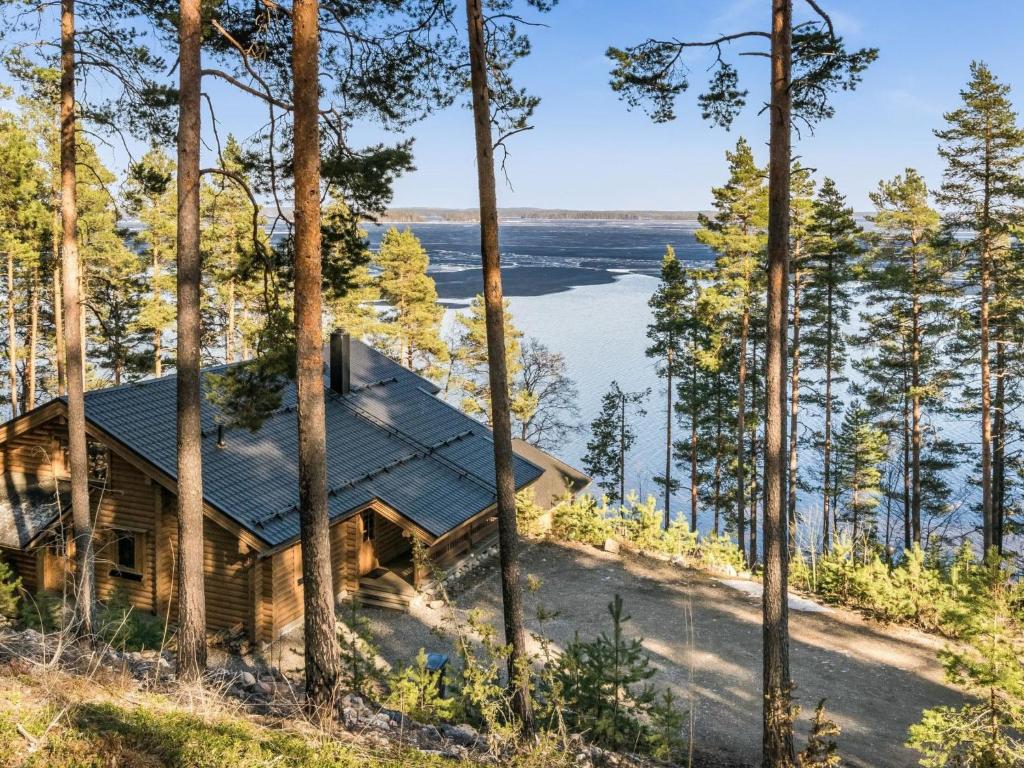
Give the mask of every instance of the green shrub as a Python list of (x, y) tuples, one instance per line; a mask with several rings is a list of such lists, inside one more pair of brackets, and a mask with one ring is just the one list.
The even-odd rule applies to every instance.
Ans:
[(910, 728), (908, 745), (922, 753), (921, 765), (927, 768), (943, 768), (955, 766), (977, 766), (981, 768), (998, 768), (1024, 765), (1024, 665), (1024, 584), (1015, 580), (1009, 565), (993, 554), (986, 563), (971, 567), (957, 576), (962, 599), (945, 612), (944, 620), (951, 633), (962, 641), (957, 646), (947, 646), (940, 654), (948, 682), (970, 693), (970, 700), (959, 708), (944, 706), (925, 710), (921, 722)]
[(19, 621), (24, 626), (45, 633), (50, 633), (61, 629), (64, 625), (64, 616), (65, 604), (62, 596), (47, 592), (38, 592), (33, 595), (26, 595), (21, 602), (19, 612)]
[(516, 506), (518, 529), (521, 534), (527, 536), (540, 536), (543, 532), (540, 526), (540, 520), (546, 511), (543, 507), (536, 503), (535, 492), (533, 488), (527, 488), (516, 494)]
[(407, 667), (392, 677), (389, 684), (390, 692), (386, 704), (419, 722), (431, 724), (451, 720), (456, 713), (456, 699), (442, 698), (440, 690), (441, 671), (431, 671), (427, 669), (427, 656), (425, 651), (421, 648), (413, 665)]
[(552, 531), (555, 536), (564, 540), (597, 545), (603, 543), (614, 531), (611, 521), (606, 499), (602, 499), (600, 506), (591, 496), (583, 495), (556, 505), (552, 511)]
[(97, 634), (101, 640), (117, 648), (126, 651), (157, 650), (161, 648), (164, 638), (164, 626), (159, 617), (139, 610), (132, 606), (126, 592), (121, 589), (116, 589), (106, 603), (100, 605), (96, 617)]
[(727, 535), (719, 536), (711, 533), (701, 539), (698, 548), (698, 559), (702, 567), (714, 570), (730, 567), (739, 573), (746, 569), (746, 561), (743, 553), (732, 539)]
[(0, 624), (17, 616), (18, 610), (19, 597), (22, 587), (22, 583), (20, 577), (15, 576), (9, 564), (0, 559)]

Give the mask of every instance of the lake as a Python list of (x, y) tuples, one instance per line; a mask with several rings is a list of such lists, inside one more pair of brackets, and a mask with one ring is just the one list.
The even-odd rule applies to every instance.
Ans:
[[(569, 374), (578, 385), (582, 430), (567, 439), (557, 452), (560, 458), (579, 467), (589, 438), (588, 427), (613, 379), (629, 391), (652, 389), (646, 416), (636, 421), (637, 440), (627, 459), (627, 486), (643, 494), (660, 492), (652, 480), (664, 467), (665, 390), (655, 373), (654, 362), (644, 354), (650, 312), (647, 302), (657, 286), (661, 260), (667, 245), (672, 245), (681, 260), (694, 264), (711, 262), (714, 253), (696, 241), (697, 222), (523, 222), (509, 221), (501, 225), (503, 281), (517, 328), (565, 356)], [(445, 323), (481, 289), (478, 225), (462, 223), (414, 223), (397, 226), (414, 230), (431, 257), (430, 272), (448, 309)], [(954, 491), (950, 516), (941, 527), (953, 524), (976, 498), (976, 488), (971, 479), (973, 460), (967, 459), (947, 477)], [(977, 440), (974, 420), (946, 416), (938, 425), (946, 436), (968, 445)], [(800, 508), (815, 520), (819, 504), (817, 494), (800, 493)], [(801, 425), (804, 432), (821, 416), (813, 407), (803, 403)], [(372, 248), (376, 248), (387, 225), (371, 225), (367, 228)], [(688, 488), (675, 497), (673, 511), (688, 513)], [(808, 468), (817, 457), (812, 448), (801, 449), (801, 465)], [(698, 520), (703, 531), (711, 525), (710, 513)], [(850, 332), (856, 330), (859, 307), (855, 307)], [(837, 399), (845, 399), (846, 386), (837, 386)], [(685, 471), (676, 469), (676, 477), (685, 481)]]
[[(561, 459), (580, 468), (589, 435), (588, 426), (599, 410), (601, 397), (614, 379), (626, 390), (652, 389), (646, 416), (636, 421), (637, 441), (627, 460), (627, 485), (642, 494), (659, 492), (652, 479), (664, 464), (664, 385), (656, 375), (653, 361), (645, 356), (646, 329), (650, 319), (649, 298), (657, 286), (660, 264), (666, 245), (673, 245), (680, 259), (690, 262), (713, 260), (713, 253), (695, 240), (696, 222), (532, 222), (501, 225), (503, 282), (516, 326), (528, 337), (534, 337), (565, 356), (568, 372), (578, 386), (582, 430), (569, 438), (557, 452)], [(479, 227), (475, 224), (415, 223), (407, 225), (420, 239), (431, 257), (430, 273), (437, 283), (438, 293), (449, 308), (446, 322), (480, 290)], [(386, 226), (369, 226), (370, 246), (376, 249)], [(686, 491), (673, 506), (681, 510)]]

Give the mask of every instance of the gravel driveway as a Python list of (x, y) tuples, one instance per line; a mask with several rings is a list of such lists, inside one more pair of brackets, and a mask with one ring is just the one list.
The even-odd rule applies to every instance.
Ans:
[[(761, 652), (760, 601), (753, 588), (742, 591), (710, 576), (634, 555), (613, 555), (588, 547), (537, 542), (523, 549), (523, 572), (543, 579), (541, 590), (527, 598), (526, 612), (532, 628), (538, 603), (560, 615), (546, 624), (546, 633), (556, 644), (566, 643), (577, 630), (585, 639), (608, 627), (607, 605), (615, 592), (621, 594), (631, 618), (626, 632), (640, 636), (659, 671), (653, 682), (672, 685), (678, 694), (692, 702), (696, 748), (711, 757), (710, 764), (751, 765), (759, 764)], [(903, 747), (907, 729), (927, 706), (960, 703), (959, 693), (944, 684), (936, 653), (942, 641), (914, 630), (876, 624), (846, 610), (791, 610), (791, 661), (797, 697), (803, 709), (798, 727), (801, 743), (805, 737), (808, 719), (819, 699), (827, 698), (827, 710), (841, 727), (840, 750), (848, 765), (876, 768), (916, 767), (916, 753)], [(420, 647), (446, 651), (449, 642), (436, 633), (444, 612), (420, 606), (408, 614), (365, 608), (384, 658), (397, 664), (414, 657)], [(460, 611), (479, 608), (497, 623), (501, 618), (497, 570), (492, 566), (471, 576), (469, 585), (453, 598)]]

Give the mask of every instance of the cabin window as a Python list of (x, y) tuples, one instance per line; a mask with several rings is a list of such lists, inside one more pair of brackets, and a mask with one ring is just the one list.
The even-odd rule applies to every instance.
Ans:
[[(87, 443), (87, 456), (88, 482), (93, 485), (107, 486), (109, 479), (110, 453), (108, 448), (101, 442), (89, 439)], [(69, 448), (66, 440), (61, 440), (61, 446), (65, 470), (70, 473), (70, 461)]]
[(372, 510), (362, 511), (362, 535), (363, 541), (373, 541), (375, 534), (375, 514)]
[(141, 580), (142, 574), (142, 533), (124, 530), (113, 530), (113, 556), (114, 566), (109, 575), (134, 580)]

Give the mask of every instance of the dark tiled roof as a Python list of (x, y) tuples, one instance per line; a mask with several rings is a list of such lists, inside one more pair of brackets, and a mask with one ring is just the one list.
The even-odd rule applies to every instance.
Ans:
[(14, 548), (24, 548), (30, 545), (38, 535), (57, 519), (61, 509), (69, 509), (70, 491), (66, 484), (60, 483), (60, 506), (53, 479), (15, 473), (4, 473), (0, 485), (0, 546)]
[[(325, 382), (329, 511), (332, 520), (377, 497), (434, 536), (442, 536), (495, 502), (493, 450), (489, 429), (434, 396), (437, 390), (430, 383), (355, 340), (351, 345), (352, 392), (343, 398), (329, 389), (325, 370)], [(254, 433), (244, 429), (226, 429), (225, 447), (217, 448), (216, 408), (204, 398), (202, 406), (204, 495), (207, 501), (273, 547), (298, 536), (297, 433), (294, 384), (287, 385), (281, 408)], [(176, 475), (175, 376), (87, 393), (86, 418), (174, 479)], [(518, 488), (538, 478), (542, 471), (532, 463), (516, 457), (516, 483)]]

